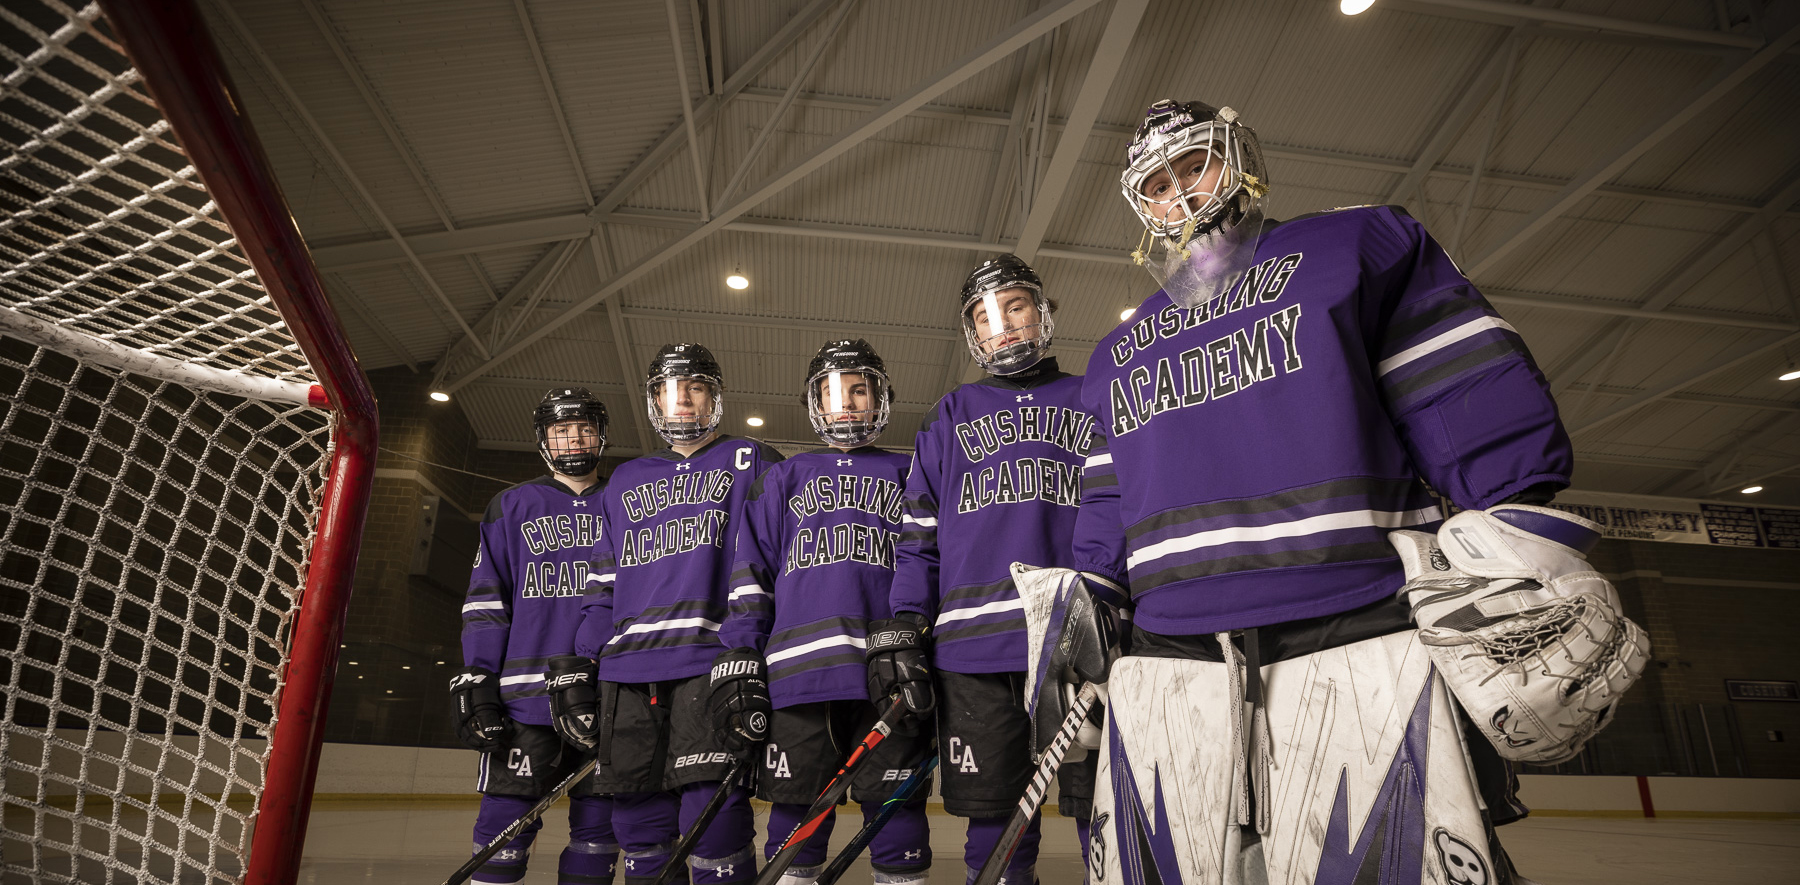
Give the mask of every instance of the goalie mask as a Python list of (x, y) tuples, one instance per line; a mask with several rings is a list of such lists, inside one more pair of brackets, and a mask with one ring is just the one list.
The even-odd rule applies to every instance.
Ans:
[(967, 278), (960, 293), (961, 320), (970, 352), (981, 367), (994, 375), (1010, 375), (1030, 369), (1046, 355), (1051, 344), (1054, 323), (1051, 302), (1043, 295), (1040, 277), (1026, 262), (1014, 255), (1003, 254), (980, 264)]
[(1230, 108), (1217, 109), (1200, 102), (1180, 103), (1165, 99), (1152, 104), (1127, 150), (1127, 165), (1121, 176), (1122, 193), (1146, 229), (1144, 240), (1133, 254), (1134, 261), (1149, 270), (1174, 303), (1190, 310), (1229, 290), (1252, 264), (1264, 223), (1261, 199), (1267, 191), (1267, 174), (1256, 133), (1238, 121), (1238, 114)]
[(672, 446), (702, 440), (716, 429), (723, 417), (723, 389), (721, 368), (709, 350), (699, 343), (664, 345), (652, 360), (647, 373), (646, 392), (648, 414), (654, 431)]
[(865, 340), (836, 340), (823, 346), (810, 362), (807, 372), (806, 402), (809, 420), (814, 430), (826, 444), (850, 449), (869, 444), (881, 434), (889, 422), (893, 391), (882, 360)]
[(588, 475), (597, 469), (607, 440), (608, 415), (604, 404), (585, 388), (558, 388), (548, 391), (533, 412), (533, 421), (540, 453), (552, 471), (563, 476), (580, 477)]

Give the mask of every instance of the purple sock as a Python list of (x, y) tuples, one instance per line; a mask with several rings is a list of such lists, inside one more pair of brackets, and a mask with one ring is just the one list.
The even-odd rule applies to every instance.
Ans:
[(671, 792), (617, 794), (613, 798), (612, 824), (623, 855), (625, 885), (647, 885), (659, 875), (679, 835), (678, 814), (680, 805), (678, 797)]
[[(969, 820), (965, 848), (965, 863), (967, 867), (967, 882), (972, 884), (981, 867), (998, 842), (1008, 822), (1008, 817), (974, 818)], [(1040, 837), (1041, 815), (1034, 817), (1024, 832), (1001, 880), (1002, 885), (1035, 885), (1035, 865)]]
[[(870, 846), (870, 861), (879, 882), (882, 876), (895, 880), (922, 880), (932, 861), (925, 797), (921, 796), (901, 807), (876, 835)], [(881, 810), (882, 802), (863, 803), (864, 821), (873, 819)]]
[(572, 799), (570, 814), (571, 837), (559, 860), (558, 885), (610, 885), (615, 875), (619, 852), (612, 825), (612, 799), (605, 796), (587, 796)]
[[(783, 803), (772, 804), (767, 826), (767, 837), (764, 854), (765, 859), (771, 859), (788, 837), (803, 820), (809, 805)], [(822, 822), (819, 830), (796, 856), (792, 865), (798, 867), (811, 867), (823, 864), (832, 831), (835, 825), (836, 815), (834, 809)]]
[(1088, 870), (1091, 828), (1091, 817), (1077, 817), (1076, 822), (1077, 835), (1082, 857), (1084, 871)]
[[(694, 885), (713, 885), (752, 880), (756, 874), (753, 845), (754, 819), (747, 790), (740, 786), (731, 790), (716, 816), (697, 840), (690, 860)], [(683, 786), (680, 790), (680, 812), (681, 830), (685, 833), (693, 826), (720, 782), (701, 782)]]
[[(526, 873), (531, 847), (542, 824), (541, 819), (535, 822), (482, 865), (472, 876), (472, 881), (494, 885), (510, 885), (521, 880)], [(528, 797), (483, 795), (473, 834), (475, 851), (479, 851), (535, 805), (537, 800)]]

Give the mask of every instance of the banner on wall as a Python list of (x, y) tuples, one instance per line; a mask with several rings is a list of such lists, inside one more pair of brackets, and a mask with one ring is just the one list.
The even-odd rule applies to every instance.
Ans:
[(1781, 549), (1800, 549), (1800, 509), (1757, 507), (1740, 504), (1691, 499), (1567, 490), (1558, 494), (1551, 506), (1599, 523), (1606, 538), (1741, 547), (1761, 547)]

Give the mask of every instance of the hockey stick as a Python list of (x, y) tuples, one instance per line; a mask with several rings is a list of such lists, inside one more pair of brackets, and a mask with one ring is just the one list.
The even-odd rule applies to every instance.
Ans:
[(901, 807), (907, 803), (924, 783), (938, 764), (939, 758), (934, 754), (921, 765), (915, 767), (913, 772), (883, 804), (881, 810), (875, 818), (867, 823), (823, 870), (816, 880), (815, 885), (833, 885), (861, 852)]
[(895, 699), (887, 711), (849, 755), (834, 777), (807, 811), (802, 821), (782, 844), (775, 856), (771, 858), (754, 881), (753, 885), (773, 885), (792, 864), (797, 855), (850, 788), (852, 775), (872, 753), (876, 746), (889, 736), (900, 719), (909, 713), (904, 704)]
[(1029, 824), (1041, 807), (1056, 772), (1087, 715), (1098, 699), (1099, 688), (1091, 682), (1082, 686), (1056, 735), (1041, 757), (1038, 768), (999, 839), (972, 885), (997, 885)]
[(598, 762), (597, 757), (590, 757), (577, 770), (566, 777), (535, 805), (522, 816), (507, 827), (445, 880), (443, 885), (459, 885), (467, 880), (488, 860), (534, 822), (539, 819), (577, 784), (594, 772)]
[(734, 758), (728, 773), (702, 810), (699, 816), (675, 846), (653, 885), (668, 885), (678, 879), (686, 881), (686, 864), (700, 837), (710, 825), (721, 809), (748, 763), (746, 759)]

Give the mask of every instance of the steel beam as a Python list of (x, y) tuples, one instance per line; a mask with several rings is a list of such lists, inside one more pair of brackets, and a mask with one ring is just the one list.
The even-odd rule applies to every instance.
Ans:
[(673, 52), (684, 125), (693, 168), (697, 198), (702, 218), (710, 218), (710, 213), (707, 179), (697, 137), (684, 53), (680, 45), (679, 26), (674, 0), (665, 0), (671, 45)]
[(1645, 153), (1763, 68), (1789, 48), (1800, 42), (1800, 25), (1796, 25), (1760, 50), (1735, 65), (1728, 61), (1722, 62), (1714, 75), (1692, 93), (1679, 110), (1663, 119), (1643, 128), (1579, 174), (1542, 208), (1519, 224), (1468, 268), (1470, 278), (1482, 277), (1497, 266), (1500, 261), (1589, 196), (1601, 185), (1615, 178)]
[(516, 14), (522, 27), (542, 85), (558, 125), (558, 129), (585, 202), (590, 207), (596, 205), (592, 189), (573, 137), (572, 130), (564, 113), (532, 22), (523, 0), (513, 0)]
[(1059, 0), (1022, 19), (986, 44), (935, 73), (906, 94), (890, 101), (847, 132), (793, 163), (738, 201), (720, 210), (714, 217), (620, 272), (600, 289), (449, 384), (447, 393), (492, 369), (537, 340), (595, 306), (680, 253), (883, 130), (925, 104), (1095, 4), (1099, 0)]
[(1772, 222), (1800, 199), (1800, 176), (1796, 176), (1785, 184), (1757, 213), (1741, 220), (1728, 232), (1697, 257), (1683, 262), (1678, 273), (1657, 289), (1643, 304), (1646, 309), (1659, 310), (1678, 299), (1740, 250), (1755, 237), (1765, 231)]
[(823, 55), (832, 47), (836, 36), (857, 4), (858, 0), (842, 0), (838, 13), (829, 24), (814, 50), (799, 68), (789, 86), (739, 162), (738, 167), (719, 194), (720, 203), (729, 201), (747, 177), (771, 136)]
[[(1758, 411), (1800, 413), (1800, 403), (1756, 398), (1706, 394), (1674, 393), (1663, 397), (1663, 401), (1715, 407), (1735, 408)], [(1644, 392), (1634, 389), (1584, 383), (1568, 384), (1568, 390), (1613, 398), (1629, 398)]]
[(1115, 0), (1113, 8), (1077, 94), (1055, 152), (1031, 202), (1031, 209), (1022, 226), (1016, 247), (1017, 254), (1027, 262), (1033, 261), (1072, 177), (1148, 5), (1148, 0)]
[(1642, 393), (1579, 426), (1570, 429), (1571, 434), (1579, 434), (1636, 411), (1668, 396), (1713, 376), (1800, 340), (1800, 331), (1766, 341), (1760, 345), (1744, 351), (1733, 357), (1692, 371), (1678, 380), (1658, 389)]
[(1627, 34), (1665, 39), (1686, 43), (1754, 50), (1764, 44), (1760, 38), (1721, 31), (1696, 29), (1575, 12), (1554, 8), (1523, 5), (1495, 0), (1389, 0), (1395, 8), (1425, 14), (1440, 14), (1461, 18), (1460, 12), (1505, 20), (1538, 22), (1570, 28)]
[[(628, 328), (615, 300), (608, 300), (605, 305), (614, 341), (616, 359), (623, 379), (631, 379), (636, 366)], [(588, 240), (598, 279), (608, 279), (616, 270), (616, 259), (611, 247), (609, 233), (605, 228), (600, 228)], [(657, 449), (656, 439), (644, 410), (637, 408), (627, 408), (632, 426), (640, 444), (641, 450), (647, 452)]]

